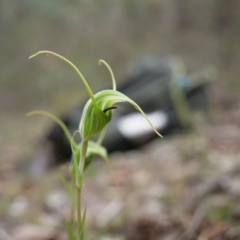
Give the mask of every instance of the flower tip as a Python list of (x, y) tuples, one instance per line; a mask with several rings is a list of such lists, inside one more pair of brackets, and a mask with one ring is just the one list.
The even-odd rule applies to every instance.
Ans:
[(35, 57), (40, 54), (45, 53), (48, 55), (48, 54), (52, 54), (55, 55), (54, 52), (53, 52), (46, 50), (42, 50), (40, 51), (39, 51), (36, 53), (30, 56), (29, 59), (33, 58), (34, 57)]
[(107, 68), (109, 71), (112, 79), (113, 85), (113, 90), (116, 90), (116, 83), (113, 72), (111, 68), (106, 61), (105, 61), (101, 59), (98, 61), (99, 65), (101, 65), (103, 63)]
[(98, 61), (99, 66), (100, 65), (105, 62), (104, 60), (100, 59)]
[(29, 59), (30, 59), (38, 55), (40, 52), (38, 52), (34, 54), (29, 57)]
[(153, 129), (154, 131), (159, 137), (164, 138), (154, 127)]

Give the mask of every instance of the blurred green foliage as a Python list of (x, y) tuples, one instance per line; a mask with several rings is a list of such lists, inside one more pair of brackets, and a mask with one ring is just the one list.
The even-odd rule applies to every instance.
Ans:
[[(58, 114), (84, 100), (86, 96), (75, 75), (68, 66), (57, 59), (45, 56), (29, 61), (28, 57), (39, 50), (49, 50), (57, 52), (65, 56), (75, 63), (89, 81), (94, 92), (112, 84), (106, 69), (98, 67), (97, 62), (99, 58), (106, 60), (112, 67), (118, 83), (120, 83), (129, 69), (129, 64), (147, 56), (180, 56), (192, 72), (213, 64), (220, 69), (221, 80), (226, 81), (237, 90), (238, 85), (240, 49), (239, 45), (240, 35), (240, 2), (235, 0), (175, 0), (121, 0), (104, 0), (100, 1), (88, 0), (50, 0), (46, 1), (34, 0), (2, 0), (0, 4), (0, 112), (1, 116), (0, 123), (1, 127), (0, 131), (7, 131), (10, 117), (22, 116), (17, 122), (23, 122), (25, 113), (33, 109), (42, 109)], [(16, 135), (16, 128), (9, 126)]]
[[(43, 106), (47, 105), (55, 93), (74, 90), (77, 86), (81, 94), (81, 86), (74, 80), (75, 76), (70, 72), (69, 68), (62, 66), (61, 71), (53, 71), (53, 69), (62, 64), (55, 59), (43, 57), (33, 62), (28, 62), (28, 56), (37, 50), (46, 49), (53, 50), (68, 57), (78, 65), (80, 69), (84, 72), (88, 79), (92, 79), (93, 85), (97, 91), (103, 85), (110, 84), (105, 71), (98, 68), (97, 63), (98, 58), (104, 58), (111, 64), (118, 77), (122, 77), (126, 68), (130, 62), (146, 55), (178, 55), (184, 58), (189, 64), (191, 68), (198, 68), (208, 64), (217, 64), (221, 63), (235, 65), (239, 51), (238, 45), (240, 32), (239, 33), (240, 20), (239, 13), (240, 5), (238, 1), (230, 0), (193, 1), (185, 0), (178, 1), (168, 0), (132, 1), (104, 0), (100, 2), (91, 0), (85, 1), (74, 0), (68, 1), (52, 0), (48, 1), (30, 0), (22, 0), (18, 1), (10, 0), (0, 2), (0, 19), (1, 53), (0, 57), (1, 75), (0, 79), (2, 100), (7, 99), (6, 92), (12, 95), (14, 104), (10, 105), (13, 110), (21, 104), (26, 104), (30, 107), (36, 106), (34, 102), (42, 102)], [(36, 61), (41, 61), (42, 68), (38, 69)], [(0, 104), (5, 110), (9, 109), (9, 105)], [(56, 78), (55, 82), (49, 79)]]
[(234, 213), (234, 211), (236, 207), (234, 203), (230, 202), (223, 205), (217, 206), (219, 205), (215, 206), (214, 205), (209, 208), (208, 217), (210, 221), (210, 222), (214, 223), (222, 221), (226, 221), (230, 219)]

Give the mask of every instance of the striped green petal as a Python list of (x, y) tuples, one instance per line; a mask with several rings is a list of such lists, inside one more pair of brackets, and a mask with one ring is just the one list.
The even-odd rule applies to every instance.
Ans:
[(128, 102), (139, 111), (140, 111), (152, 128), (158, 136), (163, 137), (161, 135), (155, 128), (140, 107), (132, 100), (122, 93), (114, 90), (104, 90), (99, 92), (94, 95), (95, 103), (97, 104), (93, 104), (92, 99), (89, 99), (84, 108), (82, 116), (80, 121), (79, 128), (80, 133), (83, 140), (88, 140), (96, 135), (109, 123), (111, 119), (112, 113), (109, 109), (111, 109), (116, 103), (123, 102)]

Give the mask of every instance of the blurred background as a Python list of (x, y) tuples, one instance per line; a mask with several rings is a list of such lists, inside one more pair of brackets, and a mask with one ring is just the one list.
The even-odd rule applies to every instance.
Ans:
[[(35, 109), (43, 109), (58, 115), (77, 105), (86, 98), (86, 93), (74, 71), (62, 61), (51, 56), (42, 55), (29, 60), (29, 56), (40, 50), (50, 50), (65, 56), (77, 65), (95, 92), (112, 83), (106, 68), (98, 66), (98, 59), (105, 59), (114, 71), (117, 83), (122, 82), (127, 73), (131, 72), (131, 64), (145, 57), (167, 57), (176, 56), (183, 60), (189, 72), (201, 70), (214, 65), (218, 71), (218, 77), (211, 96), (213, 118), (211, 123), (202, 123), (196, 127), (198, 131), (164, 140), (159, 140), (139, 151), (113, 155), (113, 161), (123, 185), (129, 185), (119, 195), (105, 176), (108, 170), (98, 161), (87, 174), (87, 184), (86, 197), (89, 204), (89, 228), (95, 229), (97, 236), (93, 234), (93, 239), (111, 239), (157, 239), (163, 232), (168, 234), (167, 229), (178, 229), (173, 239), (186, 229), (197, 207), (185, 212), (180, 203), (190, 191), (188, 187), (194, 187), (206, 177), (220, 176), (225, 167), (230, 165), (235, 167), (239, 160), (238, 138), (240, 120), (238, 97), (239, 93), (240, 59), (240, 2), (235, 0), (147, 0), (104, 0), (100, 1), (86, 0), (71, 0), (67, 1), (53, 0), (46, 1), (28, 0), (9, 0), (0, 2), (0, 195), (0, 232), (0, 239), (10, 239), (11, 235), (20, 230), (15, 228), (25, 224), (34, 223), (61, 228), (62, 221), (54, 222), (55, 217), (65, 215), (57, 209), (52, 209), (48, 200), (56, 194), (64, 194), (56, 172), (52, 172), (37, 183), (30, 183), (23, 173), (39, 139), (51, 122), (43, 117), (26, 118), (25, 113)], [(224, 196), (219, 200), (221, 210), (213, 208), (210, 216), (206, 217), (213, 227), (207, 231), (220, 233), (230, 231), (228, 218), (239, 207), (224, 191)], [(95, 219), (94, 215), (102, 211), (115, 196), (132, 192), (134, 188), (142, 197), (129, 195), (128, 204), (124, 203), (119, 196), (113, 204), (119, 211), (114, 223), (109, 228), (109, 220)], [(151, 171), (162, 168), (162, 163), (157, 167), (153, 163), (158, 156), (169, 159), (169, 154), (173, 155), (168, 171), (175, 171), (164, 186), (163, 180), (151, 179), (160, 173)], [(148, 207), (146, 211), (160, 212), (164, 216), (160, 223), (154, 219), (144, 219), (128, 212), (134, 202), (139, 202)], [(186, 177), (184, 167), (187, 161), (187, 175), (198, 171), (199, 177)], [(206, 239), (216, 239), (209, 237), (206, 229), (202, 226), (197, 230), (207, 235)], [(94, 178), (98, 179), (99, 187), (103, 192), (95, 191)], [(139, 227), (145, 231), (141, 236), (132, 233)], [(136, 171), (135, 179), (128, 179), (130, 170)], [(224, 166), (215, 160), (224, 155)], [(168, 208), (171, 204), (175, 212), (170, 214)], [(146, 159), (152, 158), (152, 163), (146, 166)], [(213, 164), (212, 172), (208, 172), (210, 163)], [(220, 171), (214, 169), (219, 165), (223, 166)], [(152, 196), (150, 200), (145, 196)], [(105, 221), (105, 225), (98, 224)], [(130, 160), (128, 164), (124, 159)]]

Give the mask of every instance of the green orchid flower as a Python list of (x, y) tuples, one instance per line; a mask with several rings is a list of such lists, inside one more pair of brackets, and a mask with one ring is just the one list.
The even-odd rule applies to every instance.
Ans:
[(31, 58), (44, 53), (53, 55), (61, 59), (69, 64), (76, 72), (79, 76), (83, 83), (90, 97), (84, 108), (80, 122), (79, 126), (79, 130), (82, 141), (81, 144), (81, 151), (79, 165), (79, 169), (81, 176), (83, 173), (88, 144), (89, 140), (91, 139), (103, 130), (110, 121), (112, 116), (112, 109), (115, 109), (114, 104), (121, 102), (128, 102), (139, 111), (140, 111), (157, 135), (162, 136), (155, 128), (140, 107), (132, 100), (125, 95), (120, 92), (116, 90), (116, 85), (114, 75), (110, 67), (105, 61), (101, 60), (99, 61), (100, 65), (102, 62), (108, 69), (111, 75), (113, 84), (113, 90), (104, 90), (99, 92), (94, 95), (86, 80), (76, 66), (71, 62), (69, 60), (58, 54), (50, 51), (40, 51), (30, 57)]

